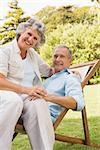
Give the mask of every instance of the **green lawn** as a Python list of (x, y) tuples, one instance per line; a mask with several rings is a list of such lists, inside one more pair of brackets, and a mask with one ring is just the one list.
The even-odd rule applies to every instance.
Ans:
[[(94, 86), (87, 86), (84, 90), (84, 95), (86, 103), (88, 116), (88, 121), (89, 125), (90, 135), (92, 142), (99, 143), (100, 145), (100, 108), (100, 91), (100, 85), (95, 85), (97, 86), (92, 85)], [(77, 112), (69, 111), (67, 115), (65, 117), (63, 121), (57, 130), (58, 133), (66, 134), (70, 136), (84, 137), (82, 130), (82, 125), (80, 112)], [(19, 134), (13, 142), (12, 150), (31, 150), (27, 136), (28, 135)], [(55, 142), (54, 149), (55, 150), (96, 150), (96, 148), (93, 148), (86, 146), (75, 144), (70, 144), (59, 142)], [(100, 150), (99, 147), (98, 150)]]

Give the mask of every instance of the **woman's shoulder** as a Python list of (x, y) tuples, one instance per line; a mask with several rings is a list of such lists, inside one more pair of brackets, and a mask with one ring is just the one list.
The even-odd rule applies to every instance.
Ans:
[(34, 57), (39, 58), (40, 57), (38, 53), (34, 48), (30, 48), (29, 50), (29, 54)]
[(15, 44), (14, 40), (10, 42), (2, 45), (0, 47), (0, 52), (1, 54), (4, 53), (9, 56), (10, 54), (10, 52), (11, 54), (14, 49), (14, 44), (15, 46), (14, 42)]
[(11, 48), (14, 42), (14, 41), (15, 40), (11, 41), (2, 45), (0, 45), (0, 49), (5, 50)]

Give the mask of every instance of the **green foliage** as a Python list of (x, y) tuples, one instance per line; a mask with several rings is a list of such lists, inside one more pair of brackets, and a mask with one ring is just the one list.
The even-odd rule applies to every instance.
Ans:
[(90, 25), (88, 24), (98, 24), (100, 19), (99, 18), (100, 16), (98, 15), (100, 10), (100, 8), (96, 7), (85, 7), (87, 6), (79, 8), (78, 8), (74, 6), (62, 6), (64, 7), (55, 8), (57, 7), (53, 8), (55, 7), (52, 8), (48, 7), (44, 9), (38, 13), (37, 14), (43, 21), (46, 25), (47, 31), (46, 29), (46, 34), (48, 34), (57, 28), (57, 25), (64, 25), (69, 23), (72, 24), (79, 23), (86, 24)]
[[(52, 50), (55, 45), (60, 44), (64, 44), (68, 46), (68, 47), (72, 49), (73, 55), (73, 64), (77, 64), (79, 63), (91, 61), (95, 60), (100, 59), (100, 26), (98, 25), (93, 25), (89, 26), (81, 23), (79, 24), (75, 24), (73, 25), (69, 24), (65, 25), (61, 25), (57, 26), (57, 29), (50, 33), (49, 36), (45, 37), (47, 38), (46, 42), (43, 47), (42, 47), (40, 51), (40, 55), (42, 56), (45, 61), (51, 65), (52, 65)], [(96, 78), (94, 83), (98, 83), (100, 80), (100, 74), (97, 74), (96, 72)], [(92, 79), (90, 83), (93, 83), (93, 81)]]
[(57, 29), (50, 33), (48, 37), (47, 38), (46, 42), (42, 48), (41, 47), (40, 53), (43, 58), (48, 62), (49, 61), (51, 65), (51, 61), (52, 51), (53, 47), (58, 44), (64, 44), (71, 48), (73, 53), (73, 64), (77, 64), (83, 62), (91, 61), (93, 60), (100, 59), (100, 44), (99, 40), (100, 36), (100, 26), (98, 25), (91, 25), (91, 26), (79, 24), (70, 25), (72, 24), (69, 24), (65, 25), (61, 25), (57, 27)]
[[(100, 8), (98, 7), (84, 7), (78, 8), (74, 6), (65, 6), (57, 8), (48, 6), (44, 8), (36, 14), (45, 24), (46, 26), (46, 43), (41, 47), (40, 51), (40, 55), (51, 65), (52, 54), (52, 50), (55, 45), (60, 44), (64, 44), (71, 48), (73, 53), (73, 64), (77, 64), (83, 62), (91, 61), (93, 60), (100, 59), (100, 25), (99, 27), (100, 21)], [(18, 8), (18, 0), (13, 0), (9, 5), (10, 9), (11, 9), (6, 17), (7, 20), (1, 28), (0, 26), (0, 44), (3, 44), (12, 40), (15, 36), (15, 31), (19, 23), (25, 21), (29, 18), (29, 16), (25, 17), (23, 17), (24, 12), (23, 11), (19, 6)], [(96, 74), (90, 83), (98, 83), (100, 80), (99, 78), (100, 74)]]
[(24, 18), (23, 15), (24, 14), (23, 10), (19, 7), (18, 6), (18, 2), (17, 0), (13, 0), (13, 1), (9, 3), (10, 10), (5, 18), (6, 18), (6, 20), (2, 27), (0, 27), (0, 45), (3, 44), (4, 44), (11, 41), (13, 38), (14, 40), (15, 35), (15, 31), (19, 23), (28, 19), (28, 17)]
[(42, 10), (37, 13), (36, 12), (36, 16), (37, 16), (41, 19), (48, 17), (45, 15), (49, 15), (47, 14), (50, 13), (56, 8), (54, 7), (48, 6), (42, 9)]
[(90, 1), (100, 3), (100, 0), (92, 0)]

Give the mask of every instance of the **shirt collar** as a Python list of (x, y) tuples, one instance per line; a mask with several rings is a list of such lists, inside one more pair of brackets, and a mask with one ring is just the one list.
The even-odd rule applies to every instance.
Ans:
[(11, 42), (13, 42), (13, 46), (15, 51), (17, 51), (15, 52), (20, 54), (21, 52), (18, 46), (18, 42), (17, 42), (16, 38)]
[(62, 74), (66, 72), (66, 73), (70, 74), (70, 71), (66, 68), (62, 70), (63, 71), (58, 72), (51, 76), (52, 78), (56, 78), (55, 77)]
[(61, 71), (56, 74), (60, 74), (66, 72), (70, 73), (68, 69), (66, 68)]

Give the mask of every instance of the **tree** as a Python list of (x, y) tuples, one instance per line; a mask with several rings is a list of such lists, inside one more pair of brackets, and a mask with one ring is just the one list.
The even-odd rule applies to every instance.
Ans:
[(18, 6), (18, 0), (14, 0), (10, 2), (9, 5), (10, 10), (9, 11), (6, 17), (5, 18), (6, 21), (5, 22), (1, 28), (0, 29), (0, 44), (5, 44), (7, 42), (11, 41), (15, 36), (15, 31), (19, 23), (24, 21), (30, 17), (24, 17), (24, 13), (22, 9)]
[(100, 0), (92, 0), (90, 1), (100, 3)]

